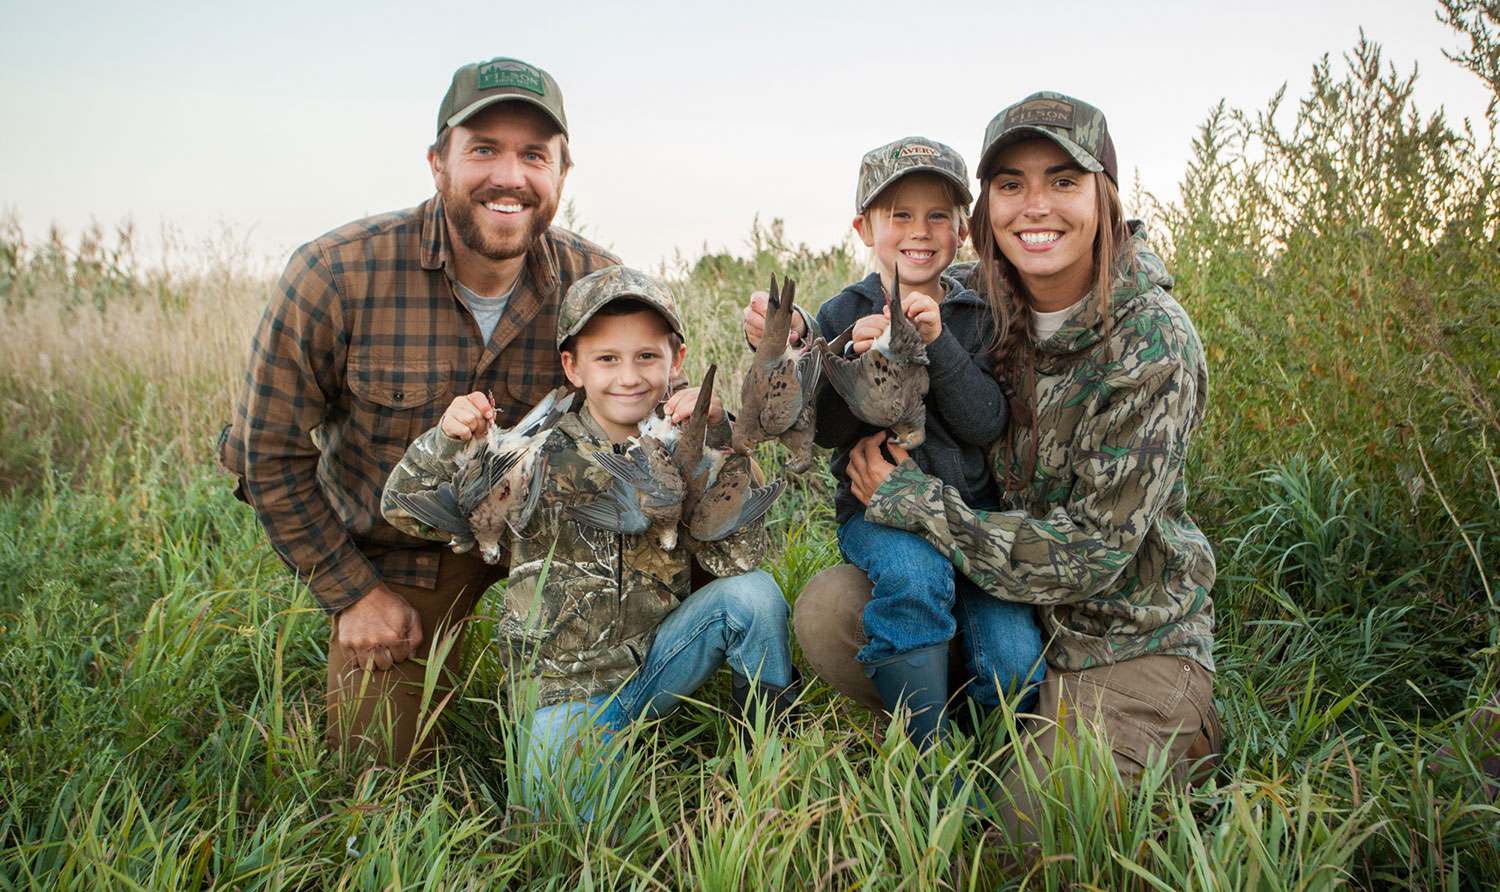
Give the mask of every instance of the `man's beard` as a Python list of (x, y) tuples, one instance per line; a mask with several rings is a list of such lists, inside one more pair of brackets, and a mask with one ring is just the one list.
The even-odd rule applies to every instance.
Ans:
[[(550, 226), (557, 208), (556, 200), (546, 204), (539, 196), (529, 191), (497, 190), (483, 192), (473, 198), (455, 193), (446, 177), (442, 194), (445, 213), (458, 239), (471, 251), (490, 260), (503, 261), (523, 256), (529, 248)], [(531, 223), (527, 231), (501, 236), (491, 235), (482, 228), (476, 218), (484, 203), (501, 201), (505, 199), (513, 199), (532, 209)]]

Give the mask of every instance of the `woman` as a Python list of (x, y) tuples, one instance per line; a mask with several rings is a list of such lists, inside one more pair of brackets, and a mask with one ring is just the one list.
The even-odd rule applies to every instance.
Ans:
[[(1015, 387), (1010, 427), (991, 450), (992, 473), (1003, 488), (1000, 511), (975, 511), (913, 464), (901, 448), (885, 443), (895, 463), (881, 455), (882, 435), (860, 442), (848, 469), (868, 520), (921, 534), (991, 596), (1036, 606), (1046, 644), (1047, 671), (1033, 719), (1029, 719), (1033, 768), (1042, 769), (1058, 730), (1085, 720), (1108, 733), (1118, 767), (1130, 778), (1164, 750), (1176, 777), (1186, 780), (1195, 761), (1219, 751), (1219, 723), (1211, 700), (1214, 559), (1209, 544), (1186, 512), (1185, 464), (1189, 443), (1203, 415), (1207, 371), (1199, 338), (1181, 307), (1167, 294), (1171, 278), (1120, 209), (1114, 148), (1101, 111), (1062, 94), (1038, 93), (1004, 110), (989, 123), (979, 166), (981, 187), (969, 228), (980, 260), (969, 281), (985, 295), (1001, 334), (993, 367)], [(796, 605), (797, 635), (812, 666), (831, 683), (867, 704), (879, 704), (853, 660), (868, 583), (846, 566), (826, 571), (810, 582)], [(1018, 810), (1030, 807), (1012, 772)]]

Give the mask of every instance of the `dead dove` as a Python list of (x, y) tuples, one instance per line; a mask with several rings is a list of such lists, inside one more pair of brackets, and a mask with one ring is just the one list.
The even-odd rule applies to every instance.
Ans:
[(774, 438), (780, 439), (792, 452), (788, 466), (795, 471), (805, 471), (813, 462), (812, 450), (815, 420), (814, 397), (818, 379), (821, 353), (814, 349), (799, 350), (788, 342), (793, 314), (794, 281), (789, 278), (784, 279), (780, 295), (774, 273), (771, 278), (765, 328), (742, 387), (740, 412), (735, 424), (733, 445), (736, 452), (746, 455), (755, 444)]
[(680, 440), (680, 430), (666, 417), (654, 414), (640, 422), (640, 435), (630, 440), (624, 452), (598, 451), (590, 454), (591, 459), (610, 473), (613, 479), (611, 487), (591, 502), (568, 507), (568, 512), (577, 519), (599, 528), (637, 536), (654, 527), (660, 548), (669, 552), (676, 546), (685, 485), (671, 447)]
[(749, 458), (726, 450), (709, 450), (709, 460), (689, 488), (701, 492), (690, 515), (684, 516), (691, 540), (699, 543), (718, 541), (761, 518), (784, 489), (786, 481), (777, 479), (764, 486), (756, 486)]
[(852, 413), (867, 423), (891, 430), (897, 444), (910, 451), (925, 440), (925, 398), (929, 384), (926, 351), (916, 327), (902, 312), (898, 269), (890, 298), (890, 322), (884, 333), (874, 341), (872, 347), (853, 359), (845, 358), (844, 351), (852, 336), (852, 327), (831, 344), (819, 339), (814, 346), (822, 352), (822, 372), (847, 404)]
[(687, 542), (690, 551), (695, 552), (701, 543), (720, 540), (760, 518), (780, 494), (786, 484), (781, 479), (765, 486), (756, 486), (749, 458), (727, 449), (707, 448), (706, 443), (708, 407), (711, 403), (716, 366), (711, 365), (705, 374), (693, 413), (684, 425), (674, 453), (686, 485), (682, 508), (682, 523), (688, 535)]
[(451, 536), (449, 546), (460, 554), (478, 545), (481, 557), (489, 564), (499, 563), (502, 552), (501, 542), (508, 532), (519, 534), (525, 527), (537, 503), (542, 487), (532, 485), (543, 473), (545, 461), (541, 448), (550, 430), (570, 410), (574, 395), (565, 388), (556, 388), (509, 430), (492, 424), (482, 438), (474, 437), (459, 455), (453, 480), (440, 483), (433, 491), (390, 494), (394, 504), (419, 521)]
[(716, 375), (716, 364), (711, 364), (703, 377), (693, 412), (681, 429), (674, 451), (674, 456), (685, 484), (685, 493), (682, 505), (682, 517), (684, 522), (690, 517), (703, 491), (703, 487), (695, 487), (694, 482), (707, 465), (705, 450), (708, 424), (707, 420), (708, 410), (712, 400), (714, 380)]

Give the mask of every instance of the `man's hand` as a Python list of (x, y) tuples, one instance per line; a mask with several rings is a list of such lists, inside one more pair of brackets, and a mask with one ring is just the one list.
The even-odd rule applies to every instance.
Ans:
[(850, 478), (853, 494), (867, 507), (873, 494), (896, 467), (881, 453), (882, 444), (898, 465), (909, 457), (909, 453), (893, 441), (888, 431), (882, 431), (860, 440), (851, 450), (847, 471)]
[(370, 592), (338, 614), (338, 644), (348, 661), (366, 669), (390, 670), (393, 665), (409, 658), (423, 639), (419, 616), (406, 600), (379, 582)]
[(477, 391), (464, 396), (456, 397), (442, 416), (440, 427), (444, 434), (452, 439), (467, 440), (485, 433), (495, 416), (494, 406), (487, 394)]
[[(681, 389), (672, 394), (663, 405), (663, 415), (671, 419), (673, 423), (680, 424), (691, 416), (696, 405), (700, 388), (696, 386)], [(719, 423), (724, 417), (724, 409), (717, 393), (714, 393), (711, 397), (707, 415), (707, 424), (712, 425)]]
[[(745, 336), (752, 349), (757, 349), (764, 331), (769, 295), (764, 291), (752, 292), (750, 299), (743, 312)], [(807, 333), (805, 321), (800, 312), (792, 312), (791, 328), (788, 338), (788, 344), (799, 345), (805, 338)]]

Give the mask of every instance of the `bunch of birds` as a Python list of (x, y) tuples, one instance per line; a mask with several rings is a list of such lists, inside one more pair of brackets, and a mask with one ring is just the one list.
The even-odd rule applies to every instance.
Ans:
[[(762, 484), (750, 459), (752, 447), (775, 438), (789, 449), (788, 469), (799, 473), (812, 466), (816, 395), (821, 378), (834, 388), (857, 418), (891, 433), (893, 442), (911, 450), (925, 438), (926, 352), (916, 328), (901, 312), (899, 270), (890, 297), (890, 323), (867, 351), (850, 356), (851, 328), (830, 343), (820, 337), (801, 350), (790, 341), (796, 283), (772, 276), (765, 328), (743, 382), (740, 410), (728, 448), (709, 447), (707, 421), (717, 367), (710, 366), (700, 386), (694, 411), (681, 425), (656, 412), (639, 423), (639, 432), (618, 451), (596, 450), (589, 458), (610, 474), (610, 486), (592, 501), (567, 507), (568, 516), (593, 527), (629, 535), (651, 533), (664, 551), (683, 545), (694, 554), (703, 543), (719, 541), (760, 520), (786, 486), (782, 478)], [(509, 430), (493, 425), (460, 453), (454, 478), (427, 492), (393, 495), (395, 503), (417, 519), (450, 536), (450, 548), (461, 553), (478, 546), (482, 558), (492, 564), (500, 561), (502, 536), (524, 530), (536, 506), (546, 466), (542, 445), (550, 431), (572, 407), (573, 395), (559, 387)]]
[(545, 459), (541, 448), (550, 430), (568, 413), (575, 397), (565, 388), (556, 388), (510, 429), (491, 424), (483, 437), (471, 438), (457, 456), (454, 476), (429, 491), (391, 494), (392, 502), (419, 521), (450, 536), (449, 547), (456, 553), (466, 553), (477, 546), (482, 559), (491, 565), (499, 562), (503, 553), (502, 542), (508, 533), (519, 535), (526, 527), (539, 500)]

